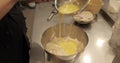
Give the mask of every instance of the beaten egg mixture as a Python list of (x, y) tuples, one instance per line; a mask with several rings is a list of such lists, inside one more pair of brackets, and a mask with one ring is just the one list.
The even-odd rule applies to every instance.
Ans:
[(63, 5), (59, 7), (59, 13), (64, 14), (70, 14), (75, 12), (79, 10), (81, 8), (79, 6), (71, 3), (65, 3), (67, 4), (63, 4)]
[[(68, 55), (72, 55), (78, 52), (78, 45), (79, 47), (78, 43), (79, 44), (78, 40), (73, 39), (69, 38), (59, 38), (61, 39), (57, 38), (52, 41), (46, 44), (46, 47), (45, 47), (47, 51), (56, 55), (67, 56)], [(83, 47), (83, 42), (82, 44), (81, 42), (82, 46), (80, 47)]]

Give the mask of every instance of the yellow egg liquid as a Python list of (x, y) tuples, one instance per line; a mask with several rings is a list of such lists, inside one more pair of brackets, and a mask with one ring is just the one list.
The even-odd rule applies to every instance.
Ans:
[(60, 14), (58, 14), (59, 26), (59, 38), (61, 38), (62, 32), (62, 22), (63, 14), (58, 13)]
[(58, 42), (58, 44), (64, 51), (67, 55), (72, 55), (76, 53), (77, 51), (77, 46), (78, 48), (77, 44), (78, 45), (74, 40), (67, 39), (69, 40), (61, 41), (63, 42)]
[(80, 8), (79, 6), (72, 3), (67, 3), (62, 5), (61, 5), (58, 10), (59, 10), (59, 13), (64, 14), (70, 14), (78, 11)]
[[(66, 56), (73, 55), (77, 53), (79, 48), (77, 47), (83, 48), (83, 43), (82, 43), (78, 42), (78, 40), (73, 39), (69, 37), (65, 37), (63, 38), (56, 38), (51, 41), (52, 42), (47, 43), (46, 48), (46, 50), (50, 52), (51, 53), (56, 54), (54, 55)], [(79, 47), (79, 43), (82, 45), (80, 46)]]

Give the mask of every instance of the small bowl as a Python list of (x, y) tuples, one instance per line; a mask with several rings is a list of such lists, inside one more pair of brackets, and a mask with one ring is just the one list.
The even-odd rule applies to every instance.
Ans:
[(84, 12), (79, 12), (73, 16), (73, 19), (77, 22), (81, 24), (87, 24), (93, 21), (95, 17), (95, 16), (92, 12), (88, 11), (82, 11)]

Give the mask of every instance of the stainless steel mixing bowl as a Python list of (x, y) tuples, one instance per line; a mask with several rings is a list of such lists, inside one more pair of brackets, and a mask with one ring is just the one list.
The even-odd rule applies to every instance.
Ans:
[[(87, 34), (82, 30), (84, 29), (80, 29), (82, 28), (76, 26), (72, 24), (62, 24), (61, 30), (62, 34), (61, 37), (68, 37), (68, 36), (72, 38), (72, 39), (76, 39), (80, 41), (81, 42), (83, 42), (84, 46), (81, 52), (80, 50), (79, 49), (78, 47), (78, 52), (76, 53), (80, 53), (84, 50), (88, 43), (88, 38)], [(52, 40), (53, 40), (54, 37), (58, 37), (59, 35), (59, 24), (56, 25), (51, 27), (46, 30), (43, 34), (41, 40), (42, 45), (45, 50), (45, 48), (46, 44)], [(69, 60), (74, 57), (76, 56), (74, 55), (78, 55), (77, 54), (69, 56), (59, 56), (52, 53), (49, 53), (56, 56), (60, 58), (65, 60)], [(47, 51), (48, 53), (50, 52), (48, 51)]]

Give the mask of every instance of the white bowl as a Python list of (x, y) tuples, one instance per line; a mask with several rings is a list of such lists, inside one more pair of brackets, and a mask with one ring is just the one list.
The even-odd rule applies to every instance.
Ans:
[(93, 21), (95, 17), (92, 12), (88, 11), (82, 11), (84, 12), (79, 12), (73, 16), (73, 19), (77, 22), (81, 24), (87, 24)]

